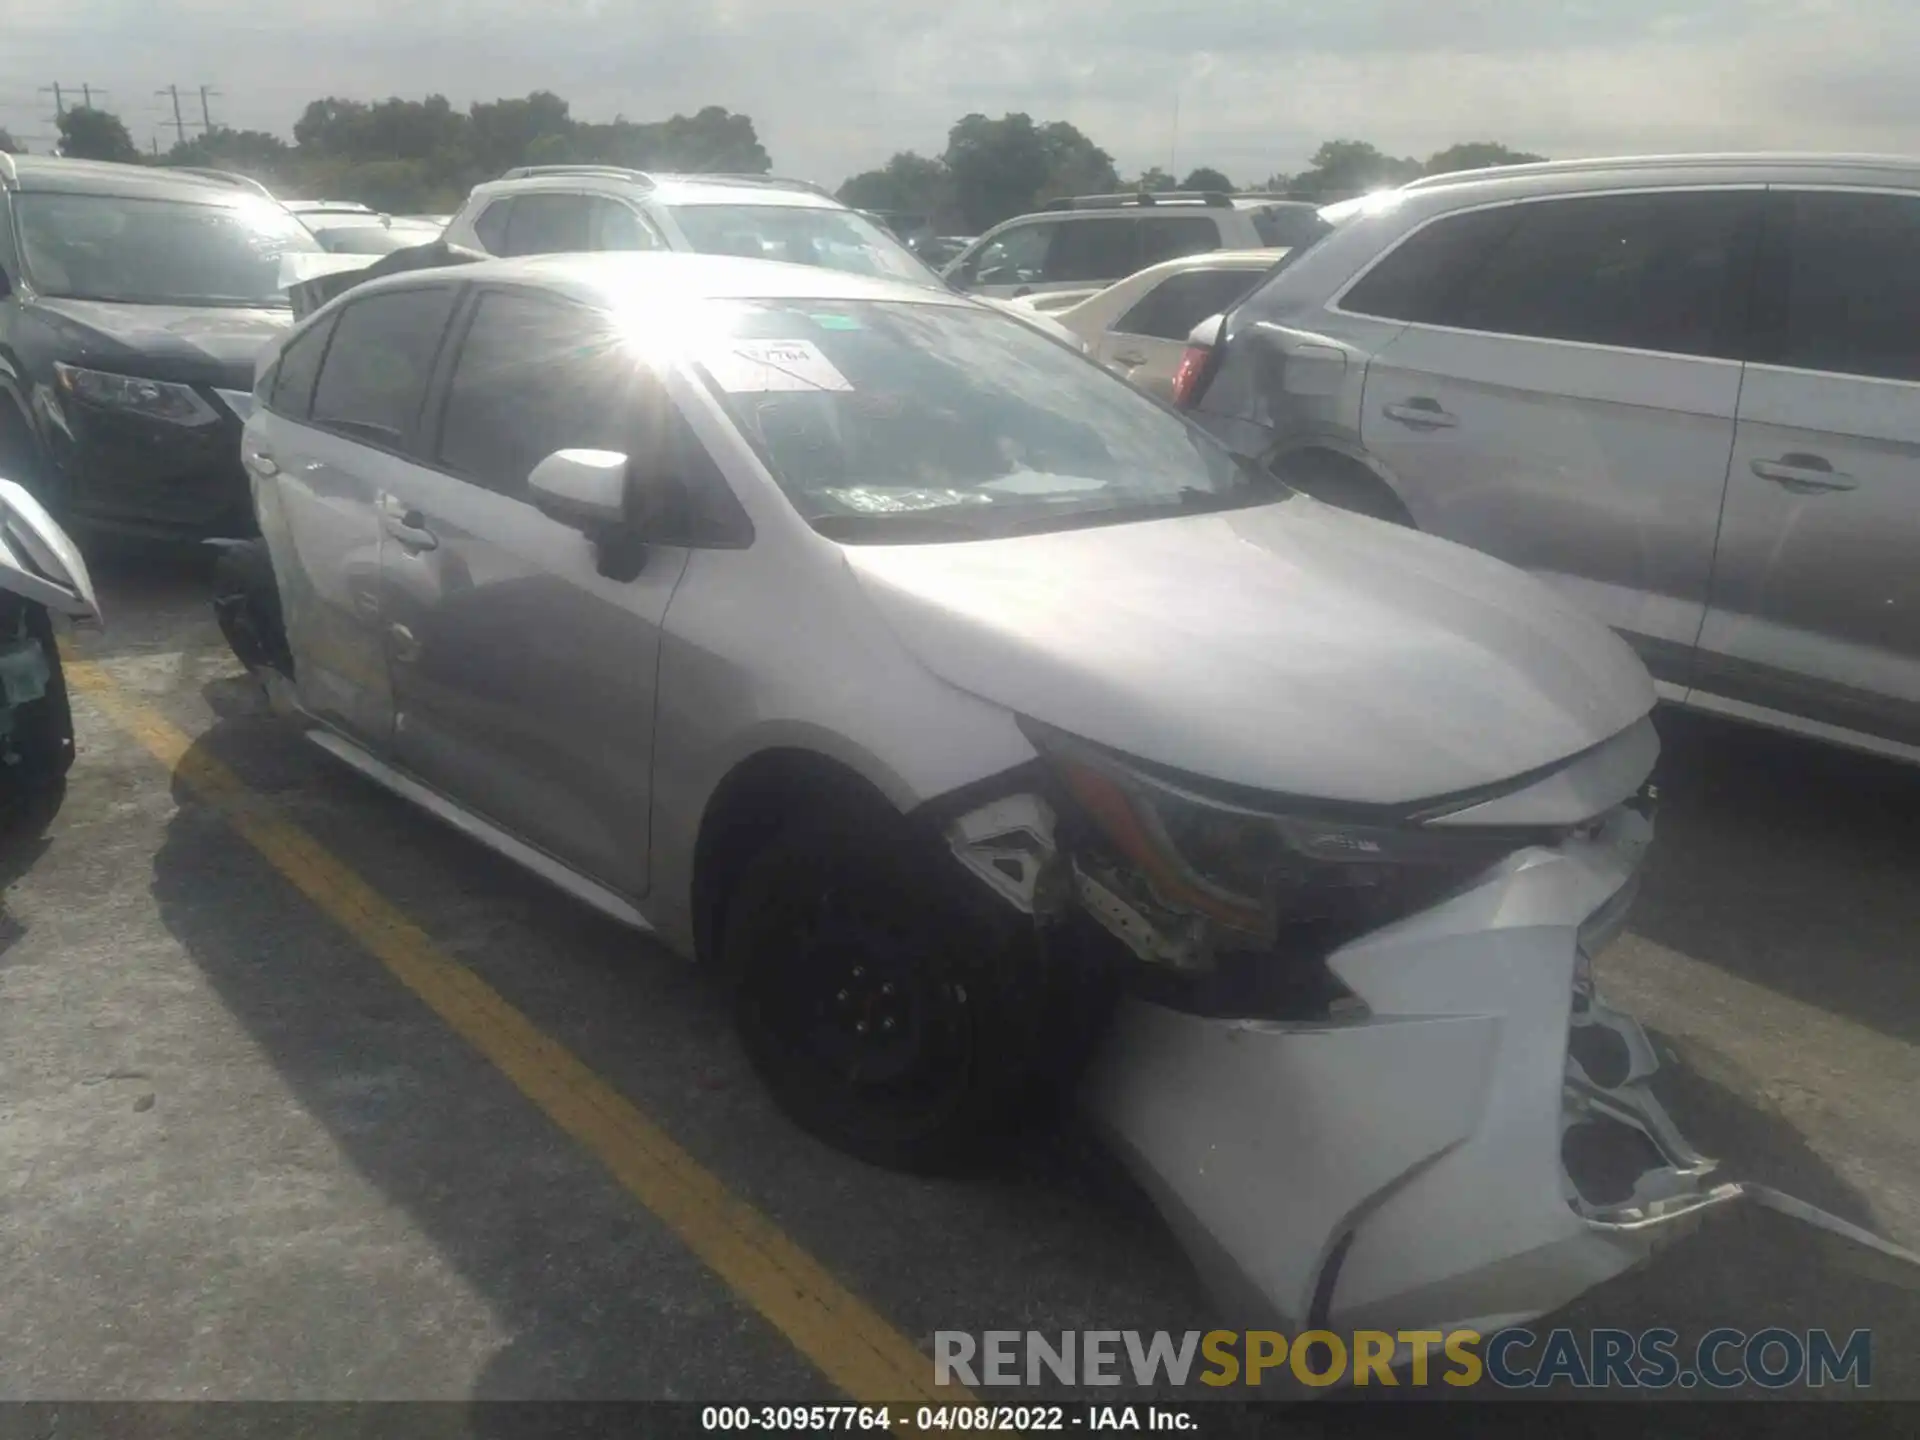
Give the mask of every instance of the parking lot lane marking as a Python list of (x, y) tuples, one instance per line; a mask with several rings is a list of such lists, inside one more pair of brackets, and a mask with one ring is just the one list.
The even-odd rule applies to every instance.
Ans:
[(744, 1301), (770, 1322), (838, 1388), (857, 1403), (966, 1403), (972, 1398), (960, 1385), (935, 1386), (931, 1360), (759, 1211), (745, 1202), (573, 1054), (546, 1035), (482, 979), (441, 951), (429, 936), (336, 857), (165, 718), (120, 688), (97, 663), (68, 658), (67, 683), (141, 745), (216, 812), (302, 894), (356, 939), (445, 1023), (497, 1067), (554, 1122), (601, 1160), (625, 1189), (652, 1212)]

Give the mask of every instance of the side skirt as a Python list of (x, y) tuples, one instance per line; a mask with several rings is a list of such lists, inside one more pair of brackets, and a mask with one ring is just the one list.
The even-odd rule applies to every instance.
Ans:
[(622, 923), (646, 932), (652, 928), (638, 909), (615, 892), (591, 880), (542, 851), (527, 844), (415, 780), (330, 729), (309, 728), (305, 738), (376, 783), (415, 804), (459, 832), (489, 848), (589, 906)]

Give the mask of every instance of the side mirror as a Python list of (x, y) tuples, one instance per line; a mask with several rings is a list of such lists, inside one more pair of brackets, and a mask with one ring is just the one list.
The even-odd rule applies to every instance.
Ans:
[(527, 480), (534, 507), (557, 521), (596, 537), (625, 526), (628, 520), (628, 456), (619, 452), (585, 449), (564, 449), (551, 454), (537, 464)]

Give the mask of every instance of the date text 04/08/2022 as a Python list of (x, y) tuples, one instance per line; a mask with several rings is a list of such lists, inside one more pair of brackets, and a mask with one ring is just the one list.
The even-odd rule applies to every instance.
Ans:
[(910, 1427), (919, 1431), (994, 1432), (1027, 1433), (1037, 1431), (1189, 1431), (1197, 1428), (1194, 1417), (1178, 1409), (1124, 1404), (1072, 1406), (1050, 1405), (1005, 1406), (956, 1404), (924, 1406), (709, 1406), (702, 1409), (703, 1431), (879, 1431)]

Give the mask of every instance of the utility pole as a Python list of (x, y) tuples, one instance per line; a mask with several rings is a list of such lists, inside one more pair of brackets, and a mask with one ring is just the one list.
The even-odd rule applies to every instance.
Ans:
[(219, 97), (222, 92), (205, 85), (200, 85), (199, 90), (203, 116), (203, 133), (209, 134), (214, 127), (210, 114), (209, 97)]
[(177, 142), (184, 143), (184, 135), (186, 123), (182, 117), (178, 85), (170, 85), (154, 92), (159, 96), (166, 96), (171, 98), (174, 120), (169, 122), (163, 120), (159, 123), (164, 126), (170, 123), (176, 131)]
[(49, 87), (39, 87), (39, 93), (52, 93), (56, 106), (56, 118), (65, 114), (65, 105), (60, 84), (56, 82)]

